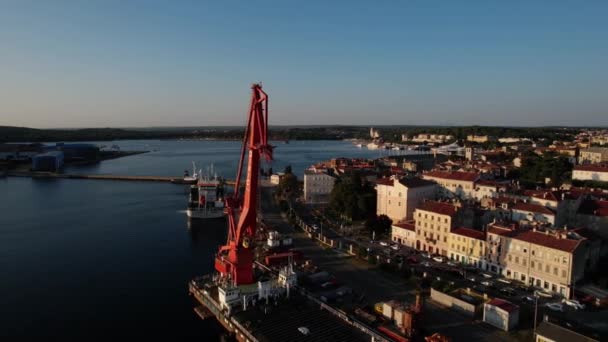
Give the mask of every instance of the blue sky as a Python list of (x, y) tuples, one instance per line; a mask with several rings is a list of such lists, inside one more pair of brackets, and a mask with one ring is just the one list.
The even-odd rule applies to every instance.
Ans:
[(608, 1), (225, 1), (26, 1), (0, 1), (0, 124), (36, 127), (98, 127), (216, 125), (243, 125), (247, 108), (250, 82), (262, 81), (271, 98), (271, 124), (343, 124), (378, 125), (382, 124), (527, 125), (608, 125)]

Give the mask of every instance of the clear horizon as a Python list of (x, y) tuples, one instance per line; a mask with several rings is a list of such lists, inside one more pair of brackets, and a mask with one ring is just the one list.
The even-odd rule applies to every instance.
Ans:
[(271, 126), (334, 125), (380, 126), (384, 125), (495, 126), (607, 126), (608, 98), (605, 94), (608, 72), (604, 62), (608, 59), (608, 2), (598, 1), (571, 3), (564, 1), (543, 1), (519, 3), (470, 1), (437, 3), (423, 2), (316, 1), (294, 4), (282, 2), (242, 2), (229, 4), (201, 1), (57, 1), (51, 2), (10, 2), (0, 4), (0, 125), (45, 128), (111, 127), (120, 128), (225, 126), (243, 126), (248, 104), (250, 83), (261, 81), (270, 95)]

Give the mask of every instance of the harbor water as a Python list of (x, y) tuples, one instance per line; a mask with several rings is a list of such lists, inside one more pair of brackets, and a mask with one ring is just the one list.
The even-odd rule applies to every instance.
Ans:
[[(193, 303), (187, 292), (187, 282), (194, 276), (210, 272), (213, 267), (213, 255), (226, 236), (225, 220), (188, 221), (184, 212), (186, 204), (186, 188), (182, 185), (158, 183), (90, 180), (9, 178), (0, 178), (0, 268), (2, 275), (0, 286), (0, 336), (7, 340), (21, 340), (47, 336), (65, 339), (84, 339), (161, 336), (176, 338), (195, 337), (207, 342), (221, 339), (222, 331), (214, 320), (201, 321), (192, 311)], [(98, 144), (117, 145), (124, 150), (149, 150), (149, 153), (106, 161), (93, 165), (67, 168), (66, 172), (135, 175), (179, 176), (195, 162), (203, 168), (212, 163), (222, 176), (234, 177), (241, 142), (225, 141), (118, 141)], [(274, 171), (282, 171), (287, 164), (301, 177), (303, 169), (312, 163), (335, 157), (379, 157), (382, 152), (360, 149), (348, 142), (328, 141), (293, 141), (288, 144), (278, 143), (275, 152)]]

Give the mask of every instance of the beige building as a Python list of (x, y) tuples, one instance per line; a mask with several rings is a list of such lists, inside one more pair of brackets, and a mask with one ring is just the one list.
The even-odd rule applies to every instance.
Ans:
[(480, 135), (482, 136), (474, 135), (468, 135), (467, 137), (467, 141), (471, 142), (482, 143), (490, 142), (495, 140), (495, 138), (487, 135)]
[(395, 177), (381, 179), (376, 181), (377, 201), (377, 215), (386, 215), (395, 222), (412, 219), (413, 215), (414, 209), (425, 200), (430, 199), (435, 199), (436, 193), (436, 184), (430, 181), (418, 178), (404, 178), (398, 179)]
[(323, 169), (311, 168), (304, 171), (304, 197), (306, 202), (312, 204), (329, 203), (329, 196), (333, 188), (336, 178), (329, 169)]
[(485, 269), (486, 241), (486, 237), (484, 232), (469, 228), (463, 227), (457, 227), (459, 228), (452, 229), (449, 235), (449, 256), (451, 260), (462, 263), (474, 266), (475, 267)]
[(454, 137), (451, 135), (433, 134), (423, 133), (415, 136), (412, 139), (413, 142), (418, 142), (423, 143), (421, 142), (438, 143), (444, 143), (448, 141), (453, 140)]
[(449, 203), (432, 201), (426, 201), (416, 208), (414, 216), (416, 223), (416, 243), (415, 247), (417, 250), (426, 251), (431, 254), (437, 254), (448, 257), (450, 233), (458, 220), (458, 216), (459, 208)]
[(475, 172), (445, 171), (430, 171), (423, 174), (423, 179), (434, 181), (439, 185), (439, 195), (443, 197), (475, 198), (475, 184), (480, 178), (480, 174)]
[(392, 224), (391, 231), (391, 239), (393, 242), (401, 244), (411, 248), (415, 248), (416, 236), (415, 225), (415, 221), (409, 221), (400, 223)]
[(608, 182), (608, 164), (603, 164), (599, 165), (575, 165), (572, 174), (572, 180), (580, 180), (584, 181), (586, 180), (595, 181)]
[(579, 160), (579, 164), (594, 164), (599, 163), (608, 162), (608, 147), (591, 147), (586, 149), (580, 150)]
[(507, 278), (513, 279), (546, 291), (558, 294), (569, 298), (572, 294), (572, 287), (575, 282), (583, 278), (586, 267), (594, 268), (597, 261), (595, 252), (591, 251), (591, 243), (585, 238), (573, 231), (548, 229), (544, 231), (518, 229), (517, 226), (505, 226), (494, 223), (489, 225), (487, 232), (487, 242), (488, 250), (487, 257), (490, 271), (501, 274)]

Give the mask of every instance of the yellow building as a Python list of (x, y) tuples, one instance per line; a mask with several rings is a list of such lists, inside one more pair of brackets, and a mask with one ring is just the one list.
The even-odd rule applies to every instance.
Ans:
[(415, 248), (422, 251), (426, 251), (431, 254), (437, 254), (448, 257), (450, 232), (456, 223), (458, 211), (459, 208), (449, 203), (432, 201), (426, 201), (416, 208), (414, 215), (416, 222), (416, 244)]
[(452, 230), (449, 236), (450, 245), (449, 254), (450, 259), (459, 262), (479, 268), (485, 268), (486, 241), (486, 237), (484, 232), (469, 228), (463, 227), (459, 227)]

